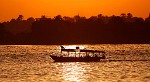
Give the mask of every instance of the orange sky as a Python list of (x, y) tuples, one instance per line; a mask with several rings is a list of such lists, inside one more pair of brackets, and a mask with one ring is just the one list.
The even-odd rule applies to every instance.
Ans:
[(150, 12), (150, 0), (0, 0), (0, 11), (1, 9), (0, 16), (0, 21), (6, 21), (11, 19), (12, 18), (17, 18), (19, 14), (22, 14), (25, 18), (32, 17), (40, 17), (41, 15), (45, 15), (51, 17), (55, 16), (59, 14), (64, 16), (73, 16), (78, 14), (78, 13), (82, 16), (90, 17), (90, 16), (99, 14), (100, 13), (104, 15), (110, 15), (108, 16), (115, 14), (115, 15), (119, 15), (122, 13), (126, 13), (130, 12), (135, 16), (143, 17), (144, 18), (148, 16)]

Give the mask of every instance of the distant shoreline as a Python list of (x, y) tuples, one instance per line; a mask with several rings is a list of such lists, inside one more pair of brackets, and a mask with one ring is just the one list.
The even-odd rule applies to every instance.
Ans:
[(97, 16), (91, 16), (90, 18), (82, 17), (78, 15), (74, 17), (63, 17), (60, 15), (55, 16), (57, 17), (52, 18), (48, 18), (45, 16), (40, 17), (42, 18), (35, 18), (31, 17), (26, 20), (23, 20), (23, 16), (19, 15), (17, 19), (13, 19), (7, 22), (0, 23), (0, 44), (13, 44), (11, 45), (22, 44), (40, 45), (67, 44), (149, 44), (150, 42), (150, 37), (149, 39), (150, 31), (150, 14), (148, 18), (144, 19), (139, 17), (135, 17), (130, 13), (126, 14), (121, 14), (120, 16), (116, 16), (114, 15), (109, 17), (107, 16), (102, 16), (104, 15), (100, 14)]

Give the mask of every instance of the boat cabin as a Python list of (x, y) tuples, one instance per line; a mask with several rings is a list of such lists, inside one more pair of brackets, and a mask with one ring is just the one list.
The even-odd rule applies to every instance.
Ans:
[(61, 55), (63, 56), (70, 57), (74, 56), (72, 57), (88, 57), (86, 56), (95, 57), (100, 57), (104, 56), (105, 52), (104, 51), (92, 50), (80, 49), (80, 47), (76, 47), (76, 49), (65, 49), (62, 45), (61, 47)]

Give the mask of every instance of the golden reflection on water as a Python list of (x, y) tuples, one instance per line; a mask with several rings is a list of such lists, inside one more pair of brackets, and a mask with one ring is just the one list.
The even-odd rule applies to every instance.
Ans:
[(62, 63), (64, 64), (60, 63), (58, 64), (62, 64), (62, 68), (60, 69), (61, 71), (60, 72), (62, 76), (62, 80), (63, 79), (66, 81), (73, 82), (71, 81), (76, 82), (81, 82), (86, 80), (84, 79), (89, 77), (85, 76), (85, 75), (87, 71), (83, 66), (80, 66), (82, 65), (78, 62), (74, 63)]
[[(110, 61), (90, 62), (71, 62), (60, 63), (52, 62), (52, 61), (49, 56), (49, 52), (55, 52), (55, 53), (59, 52), (60, 48), (60, 46), (56, 46), (56, 45), (51, 46), (31, 45), (32, 46), (24, 45), (1, 45), (0, 48), (0, 82), (149, 82), (150, 78), (150, 45), (148, 44), (134, 44), (130, 45), (128, 44), (122, 45), (103, 44), (101, 45), (83, 45), (86, 49), (103, 50), (106, 52), (106, 55), (111, 55), (111, 58), (116, 59), (122, 60), (124, 61), (114, 61), (108, 62)], [(132, 61), (127, 61), (124, 60), (126, 59), (130, 60)], [(149, 60), (147, 61), (139, 61), (141, 60)], [(131, 60), (135, 60), (137, 61), (133, 61)]]

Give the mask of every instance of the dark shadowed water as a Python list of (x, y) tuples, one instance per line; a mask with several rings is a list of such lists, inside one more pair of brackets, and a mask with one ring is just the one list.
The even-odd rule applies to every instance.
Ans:
[[(0, 82), (150, 82), (150, 45), (148, 44), (120, 44), (116, 45), (110, 44), (103, 44), (99, 45), (79, 45), (84, 47), (87, 49), (102, 50), (106, 52), (107, 59), (99, 62), (76, 62), (54, 63), (52, 59), (49, 56), (49, 54), (58, 54), (60, 51), (60, 47), (57, 45), (4, 45), (0, 45)], [(111, 60), (113, 61), (108, 61)]]

